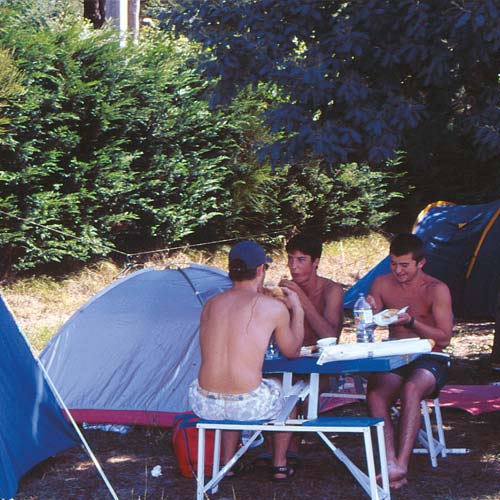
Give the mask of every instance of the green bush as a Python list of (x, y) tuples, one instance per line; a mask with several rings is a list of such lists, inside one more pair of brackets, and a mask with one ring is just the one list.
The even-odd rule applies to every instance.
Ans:
[(263, 86), (243, 92), (227, 110), (209, 107), (212, 89), (197, 70), (199, 46), (154, 30), (143, 31), (140, 43), (121, 48), (116, 32), (111, 26), (97, 31), (58, 2), (50, 2), (52, 10), (42, 11), (39, 1), (31, 7), (25, 0), (15, 0), (0, 5), (0, 58), (10, 56), (25, 93), (17, 92), (17, 99), (3, 100), (3, 117), (11, 121), (0, 139), (0, 210), (5, 213), (0, 231), (1, 274), (11, 270), (23, 271), (48, 265), (60, 270), (108, 254), (119, 258), (135, 252), (247, 235), (283, 231), (285, 227), (312, 225), (324, 236), (361, 227), (379, 226), (390, 214), (382, 208), (391, 197), (386, 175), (354, 164), (342, 166), (334, 177), (313, 162), (273, 170), (256, 156), (257, 146), (270, 141), (270, 133), (260, 116), (278, 96), (275, 90)]
[(95, 253), (105, 254), (113, 244), (127, 252), (182, 239), (220, 213), (219, 202), (225, 198), (220, 192), (220, 183), (230, 172), (227, 159), (237, 147), (235, 131), (220, 114), (210, 112), (204, 98), (207, 89), (190, 62), (196, 54), (190, 45), (172, 41), (165, 35), (151, 34), (139, 45), (121, 49), (113, 30), (94, 31), (78, 19), (66, 19), (64, 23), (33, 27), (19, 24), (17, 15), (5, 16), (0, 21), (0, 42), (14, 50), (19, 68), (23, 71), (28, 92), (23, 100), (5, 109), (13, 125), (3, 138), (1, 147), (0, 209), (37, 224), (11, 218), (3, 227), (0, 233), (2, 251), (15, 248), (17, 269), (27, 269), (45, 263), (67, 260), (86, 261)]

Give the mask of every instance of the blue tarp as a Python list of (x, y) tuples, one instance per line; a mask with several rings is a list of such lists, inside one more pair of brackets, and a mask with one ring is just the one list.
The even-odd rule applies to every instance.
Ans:
[(36, 464), (58, 452), (78, 444), (79, 440), (75, 431), (65, 418), (42, 372), (16, 322), (1, 296), (0, 297), (0, 351), (2, 355), (0, 366), (0, 400), (1, 404), (0, 419), (0, 498), (12, 498), (16, 493), (19, 479)]
[[(468, 318), (493, 317), (498, 293), (500, 289), (500, 200), (486, 204), (474, 205), (432, 204), (422, 211), (413, 230), (426, 244), (426, 263), (424, 271), (446, 283), (451, 291), (455, 316), (466, 319)], [(345, 308), (352, 308), (354, 303), (360, 292), (367, 294), (376, 276), (390, 272), (388, 257), (383, 260), (346, 292), (344, 303)]]

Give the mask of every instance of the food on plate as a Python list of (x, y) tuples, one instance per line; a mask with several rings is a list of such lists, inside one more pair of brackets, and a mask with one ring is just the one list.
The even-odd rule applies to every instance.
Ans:
[(300, 351), (300, 356), (315, 356), (314, 352), (318, 351), (318, 347), (314, 345), (312, 346), (303, 346)]
[(383, 311), (382, 310), (381, 317), (383, 320), (390, 320), (392, 317), (397, 315), (399, 311), (400, 310), (395, 308), (391, 308)]
[(306, 351), (310, 351), (312, 353), (318, 350), (318, 346), (314, 345), (309, 345), (311, 346), (304, 346), (300, 349), (302, 349)]

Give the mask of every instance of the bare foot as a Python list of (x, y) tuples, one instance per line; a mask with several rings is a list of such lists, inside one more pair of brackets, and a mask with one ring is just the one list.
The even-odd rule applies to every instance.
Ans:
[(394, 463), (389, 463), (388, 466), (388, 471), (389, 481), (392, 482), (398, 481), (403, 479), (406, 478), (407, 473), (406, 469)]
[[(388, 463), (388, 477), (391, 484), (398, 481), (405, 479), (407, 474), (407, 470), (394, 463)], [(380, 474), (377, 477), (377, 482), (381, 485), (382, 479)]]
[(398, 480), (390, 481), (390, 488), (393, 489), (399, 489), (408, 484), (408, 481), (406, 477), (403, 478)]

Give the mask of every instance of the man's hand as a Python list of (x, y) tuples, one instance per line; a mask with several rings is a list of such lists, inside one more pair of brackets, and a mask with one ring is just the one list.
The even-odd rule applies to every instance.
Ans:
[[(283, 288), (285, 295), (282, 297), (277, 297), (277, 299), (283, 302), (287, 307), (293, 311), (298, 308), (302, 309), (302, 305), (299, 297), (297, 293), (293, 290), (289, 288), (283, 286)], [(281, 283), (280, 282), (280, 286), (282, 286)]]
[(373, 312), (378, 312), (377, 309), (378, 307), (376, 301), (372, 295), (368, 294), (365, 298), (368, 303), (371, 307)]
[(299, 300), (300, 300), (302, 305), (306, 304), (311, 302), (300, 286), (291, 280), (283, 279), (279, 283), (280, 287), (287, 291), (291, 291), (298, 295)]
[(409, 324), (412, 319), (412, 317), (409, 313), (405, 312), (403, 313), (399, 313), (397, 317), (397, 320), (391, 323), (391, 326), (403, 325), (404, 326)]

